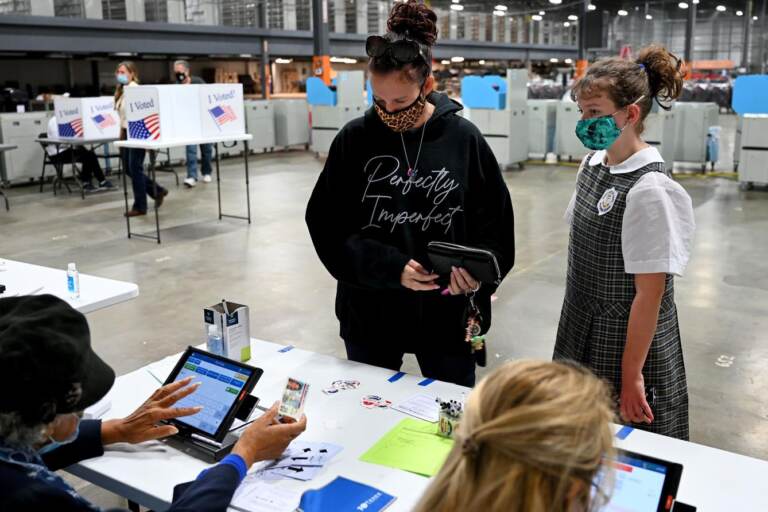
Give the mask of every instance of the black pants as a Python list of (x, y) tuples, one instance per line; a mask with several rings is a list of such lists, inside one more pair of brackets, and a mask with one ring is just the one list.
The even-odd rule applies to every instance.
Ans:
[(133, 210), (147, 212), (148, 207), (147, 202), (147, 195), (155, 200), (166, 193), (166, 190), (161, 186), (153, 181), (144, 171), (145, 150), (136, 148), (121, 148), (121, 156), (126, 174), (131, 178), (134, 198)]
[(73, 150), (74, 152), (74, 161), (81, 164), (82, 168), (79, 177), (84, 184), (90, 184), (94, 176), (100, 184), (106, 179), (101, 167), (98, 158), (94, 152), (78, 145), (74, 150), (70, 148), (63, 151), (58, 154), (51, 157), (52, 161), (56, 164), (71, 164), (73, 160)]
[[(423, 376), (425, 377), (469, 387), (475, 386), (475, 358), (470, 354), (442, 354), (434, 350), (414, 353), (418, 362)], [(345, 341), (347, 356), (349, 360), (389, 369), (399, 371), (402, 365), (405, 352), (389, 348), (364, 344), (357, 344)]]

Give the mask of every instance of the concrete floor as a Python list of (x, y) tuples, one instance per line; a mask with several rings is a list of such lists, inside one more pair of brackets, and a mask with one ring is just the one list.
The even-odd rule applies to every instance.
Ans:
[[(122, 191), (96, 194), (83, 201), (77, 196), (41, 194), (33, 186), (8, 190), (12, 205), (11, 212), (0, 211), (0, 256), (64, 269), (73, 260), (82, 272), (139, 283), (139, 298), (89, 315), (95, 349), (121, 374), (203, 341), (202, 308), (225, 298), (250, 305), (252, 336), (337, 356), (344, 357), (333, 308), (335, 284), (317, 259), (303, 221), (305, 205), (322, 164), (309, 153), (294, 151), (252, 157), (251, 191), (254, 217), (252, 226), (238, 220), (217, 220), (215, 183), (189, 190), (175, 187), (167, 174), (160, 181), (172, 190), (161, 211), (163, 243), (126, 239)], [(691, 398), (691, 437), (696, 442), (768, 460), (768, 374), (764, 370), (768, 355), (768, 259), (768, 190), (743, 191), (729, 179), (683, 176), (679, 179), (694, 199), (698, 228), (692, 260), (685, 278), (677, 280), (677, 296)], [(523, 171), (505, 173), (516, 213), (517, 265), (499, 289), (490, 339), (489, 370), (506, 360), (527, 357), (550, 359), (563, 295), (566, 265), (567, 227), (561, 219), (575, 180), (575, 167), (530, 165)], [(241, 159), (224, 160), (222, 192), (230, 213), (244, 211)], [(134, 221), (135, 229), (148, 232), (154, 227), (152, 216)], [(86, 493), (105, 506), (111, 501), (93, 490)], [(406, 360), (405, 371), (419, 373), (414, 359)]]

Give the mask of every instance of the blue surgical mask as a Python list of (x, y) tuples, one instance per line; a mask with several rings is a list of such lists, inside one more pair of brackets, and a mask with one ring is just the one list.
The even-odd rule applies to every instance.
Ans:
[(127, 85), (130, 81), (128, 75), (122, 74), (117, 74), (116, 77), (117, 82), (122, 85)]
[(64, 445), (69, 444), (75, 441), (79, 435), (79, 430), (81, 419), (78, 415), (77, 419), (77, 423), (75, 429), (71, 435), (67, 438), (60, 441), (56, 440), (50, 436), (48, 438), (50, 442), (39, 449), (38, 452), (39, 456), (53, 451)]
[[(582, 119), (577, 122), (576, 130), (576, 134), (579, 139), (588, 149), (595, 150), (601, 150), (608, 149), (619, 137), (627, 125), (620, 129), (617, 125), (614, 116), (618, 111), (609, 115), (587, 119)], [(643, 95), (630, 105), (635, 104), (641, 100), (644, 96)]]

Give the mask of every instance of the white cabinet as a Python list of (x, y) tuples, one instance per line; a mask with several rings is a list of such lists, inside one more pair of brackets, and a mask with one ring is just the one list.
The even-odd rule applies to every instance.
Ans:
[(3, 152), (1, 157), (0, 176), (4, 182), (23, 182), (40, 177), (44, 158), (41, 145), (34, 140), (47, 132), (47, 125), (52, 112), (30, 112), (28, 113), (8, 113), (0, 114), (0, 142), (18, 146), (16, 150)]
[(247, 133), (253, 135), (253, 139), (249, 143), (249, 150), (256, 151), (272, 150), (276, 145), (275, 118), (275, 110), (270, 100), (245, 100), (246, 127)]

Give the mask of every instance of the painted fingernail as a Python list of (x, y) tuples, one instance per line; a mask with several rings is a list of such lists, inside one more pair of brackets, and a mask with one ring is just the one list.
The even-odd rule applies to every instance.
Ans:
[(441, 293), (442, 296), (446, 296), (450, 294), (451, 292), (449, 288), (445, 288)]

